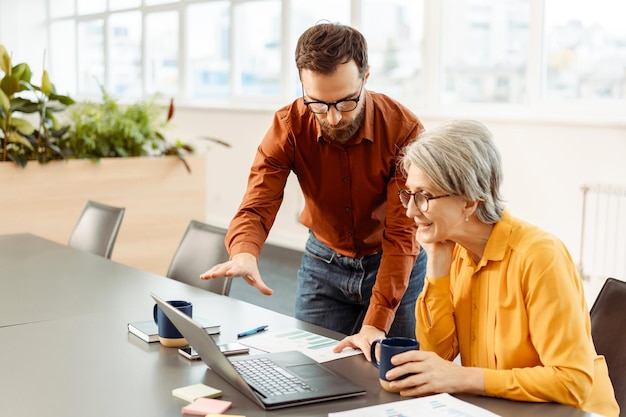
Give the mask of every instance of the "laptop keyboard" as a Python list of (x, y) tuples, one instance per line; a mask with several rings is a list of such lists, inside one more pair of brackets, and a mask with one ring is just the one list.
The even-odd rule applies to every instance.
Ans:
[(280, 367), (270, 360), (266, 358), (255, 358), (253, 359), (240, 360), (232, 362), (234, 367), (251, 387), (263, 395), (267, 397), (314, 390), (304, 381)]

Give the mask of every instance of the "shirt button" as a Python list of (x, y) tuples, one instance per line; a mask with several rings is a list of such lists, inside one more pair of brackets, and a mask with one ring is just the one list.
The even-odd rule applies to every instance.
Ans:
[(348, 212), (352, 209), (349, 207), (345, 207), (345, 211)]
[(346, 183), (348, 183), (349, 179), (350, 178), (345, 177), (344, 179), (343, 177), (343, 182)]
[(352, 238), (353, 234), (352, 232), (348, 232), (347, 234), (350, 238), (351, 236)]

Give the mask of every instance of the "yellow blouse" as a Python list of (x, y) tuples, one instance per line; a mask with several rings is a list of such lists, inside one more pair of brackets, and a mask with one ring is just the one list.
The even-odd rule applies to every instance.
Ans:
[(462, 365), (484, 368), (486, 395), (522, 401), (557, 402), (609, 417), (618, 417), (619, 411), (604, 357), (597, 354), (590, 335), (590, 320), (581, 281), (571, 256), (562, 241), (538, 228), (513, 217), (505, 210), (503, 217), (494, 227), (481, 260), (476, 264), (464, 247), (456, 246), (449, 276), (427, 280), (416, 307), (416, 333), (421, 349), (435, 352), (445, 359), (452, 360), (460, 353)]

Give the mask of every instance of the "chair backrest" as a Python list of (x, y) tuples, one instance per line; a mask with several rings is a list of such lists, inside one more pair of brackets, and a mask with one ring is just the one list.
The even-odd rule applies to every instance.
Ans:
[[(616, 398), (621, 410), (626, 411), (626, 333), (623, 328), (626, 323), (626, 282), (613, 278), (607, 278), (590, 311), (592, 336), (597, 352), (605, 357)], [(626, 414), (622, 411), (621, 415)]]
[(229, 256), (225, 246), (224, 241), (227, 230), (194, 220), (191, 220), (172, 259), (167, 273), (167, 277), (222, 295), (229, 295), (231, 283), (231, 278), (222, 277), (208, 280), (200, 280), (199, 276), (213, 266), (228, 260)]
[(110, 258), (124, 214), (126, 208), (119, 208), (89, 200), (85, 207), (77, 222), (68, 242), (68, 246), (105, 257)]

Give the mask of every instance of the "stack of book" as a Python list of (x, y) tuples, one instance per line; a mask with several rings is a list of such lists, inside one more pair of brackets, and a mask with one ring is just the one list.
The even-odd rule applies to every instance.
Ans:
[[(159, 341), (157, 324), (152, 320), (148, 320), (144, 321), (128, 322), (128, 331), (132, 334), (149, 343), (157, 342)], [(201, 323), (209, 335), (220, 333), (220, 325), (213, 323), (206, 319), (201, 317), (194, 317), (194, 320)]]

